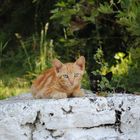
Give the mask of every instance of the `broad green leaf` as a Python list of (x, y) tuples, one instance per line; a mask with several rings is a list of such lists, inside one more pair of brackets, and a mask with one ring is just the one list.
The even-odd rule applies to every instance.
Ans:
[(63, 1), (59, 2), (56, 4), (56, 6), (61, 7), (66, 7), (66, 3)]

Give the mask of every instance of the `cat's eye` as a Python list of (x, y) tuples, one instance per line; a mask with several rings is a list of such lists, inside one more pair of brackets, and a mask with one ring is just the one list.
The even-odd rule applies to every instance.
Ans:
[(79, 73), (75, 73), (74, 76), (74, 77), (78, 77), (80, 74)]
[(68, 75), (66, 74), (63, 75), (64, 78), (68, 78)]

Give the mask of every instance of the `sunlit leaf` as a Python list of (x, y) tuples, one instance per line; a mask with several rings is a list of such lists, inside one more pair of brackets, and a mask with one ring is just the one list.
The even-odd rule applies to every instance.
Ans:
[(56, 6), (61, 7), (66, 7), (66, 3), (63, 1), (59, 2), (56, 4)]
[(126, 55), (122, 52), (119, 52), (115, 54), (114, 58), (116, 59), (120, 59), (124, 57)]
[(100, 4), (100, 8), (99, 6), (98, 11), (105, 14), (109, 14), (113, 12), (113, 10), (109, 4), (105, 3), (104, 5), (102, 4)]

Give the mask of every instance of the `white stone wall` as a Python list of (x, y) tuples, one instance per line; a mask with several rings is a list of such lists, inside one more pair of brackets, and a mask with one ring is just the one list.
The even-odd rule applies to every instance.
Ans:
[(140, 140), (140, 96), (131, 95), (125, 94), (114, 94), (107, 98), (103, 97), (98, 97), (93, 95), (81, 98), (72, 98), (55, 100), (53, 99), (41, 99), (37, 100), (33, 99), (30, 94), (26, 94), (16, 97), (5, 100), (0, 101), (0, 140)]

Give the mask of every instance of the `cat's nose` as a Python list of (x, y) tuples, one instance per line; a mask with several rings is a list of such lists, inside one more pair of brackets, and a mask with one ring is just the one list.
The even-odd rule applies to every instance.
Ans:
[(73, 85), (74, 84), (74, 80), (73, 79), (69, 79), (70, 84)]

